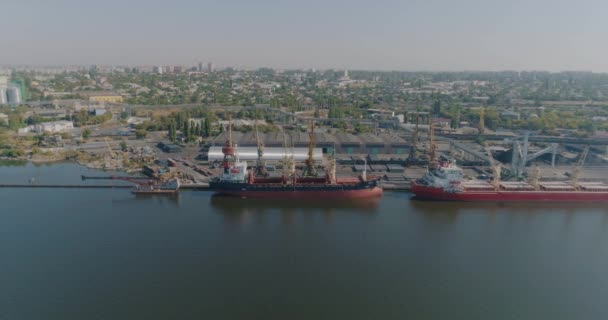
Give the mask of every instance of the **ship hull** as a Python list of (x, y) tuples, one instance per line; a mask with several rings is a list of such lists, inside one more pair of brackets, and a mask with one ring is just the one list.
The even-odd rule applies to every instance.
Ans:
[(446, 192), (441, 188), (419, 185), (412, 182), (411, 192), (415, 194), (415, 199), (426, 200), (451, 201), (480, 202), (575, 202), (608, 202), (608, 192), (592, 191), (474, 191), (452, 192)]
[(132, 193), (138, 195), (150, 195), (159, 194), (157, 195), (164, 194), (177, 194), (178, 191), (176, 190), (133, 190)]
[(294, 185), (272, 184), (256, 184), (240, 183), (210, 182), (210, 187), (216, 194), (220, 195), (233, 196), (247, 198), (290, 199), (365, 199), (381, 197), (383, 191), (378, 185), (378, 181), (374, 181), (361, 182), (356, 184), (330, 185), (310, 185), (302, 184)]

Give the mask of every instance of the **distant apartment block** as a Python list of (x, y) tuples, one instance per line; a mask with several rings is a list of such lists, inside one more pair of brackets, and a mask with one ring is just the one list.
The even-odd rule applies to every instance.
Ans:
[(8, 104), (13, 105), (17, 105), (21, 103), (22, 102), (21, 95), (20, 91), (18, 87), (10, 87), (6, 89), (6, 99)]
[(520, 113), (509, 110), (508, 110), (500, 113), (500, 117), (501, 119), (505, 119), (520, 120), (521, 116)]
[(161, 66), (154, 66), (153, 69), (153, 73), (162, 74), (163, 74), (164, 68)]
[(20, 134), (24, 134), (32, 132), (37, 133), (57, 133), (66, 132), (74, 129), (73, 122), (64, 120), (60, 121), (48, 122), (28, 126), (24, 128), (19, 129), (18, 132)]
[(8, 100), (7, 99), (7, 95), (6, 88), (2, 87), (0, 87), (0, 105), (4, 105), (7, 104)]

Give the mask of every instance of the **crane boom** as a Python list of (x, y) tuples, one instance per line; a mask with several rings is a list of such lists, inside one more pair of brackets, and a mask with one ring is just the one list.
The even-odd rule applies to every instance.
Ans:
[(572, 184), (575, 188), (579, 188), (578, 182), (582, 173), (582, 168), (583, 166), (589, 151), (590, 147), (591, 146), (587, 145), (581, 154), (578, 161), (577, 162), (576, 166), (573, 168), (571, 176), (572, 176)]
[(588, 144), (584, 149), (577, 163), (578, 168), (583, 166), (590, 149), (590, 147)]
[(498, 190), (500, 186), (501, 173), (501, 169), (500, 165), (497, 164), (493, 157), (490, 149), (487, 143), (485, 143), (485, 150), (487, 154), (487, 156), (489, 160), (492, 171), (492, 180), (491, 182), (495, 189)]
[(306, 165), (302, 174), (305, 177), (317, 177), (318, 174), (316, 168), (314, 157), (314, 148), (315, 144), (314, 133), (314, 123), (312, 120), (310, 123), (309, 141), (308, 150), (308, 158), (306, 161)]
[(114, 152), (112, 150), (110, 146), (107, 138), (104, 138), (105, 143), (109, 151), (110, 156), (113, 158), (117, 157), (116, 156)]

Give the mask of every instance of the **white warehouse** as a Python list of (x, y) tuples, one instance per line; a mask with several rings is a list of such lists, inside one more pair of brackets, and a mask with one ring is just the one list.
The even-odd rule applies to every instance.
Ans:
[[(263, 158), (270, 161), (274, 160), (276, 161), (284, 159), (285, 155), (285, 148), (264, 148), (264, 153)], [(238, 147), (237, 152), (240, 160), (257, 160), (258, 156), (257, 151), (257, 147)], [(208, 152), (208, 161), (223, 160), (224, 155), (223, 155), (221, 146), (212, 146)], [(303, 161), (308, 159), (308, 148), (294, 148), (293, 151), (294, 159), (297, 161)], [(322, 161), (323, 157), (322, 148), (313, 148), (313, 157), (315, 161)], [(287, 148), (287, 155), (289, 158), (292, 154), (292, 148)]]

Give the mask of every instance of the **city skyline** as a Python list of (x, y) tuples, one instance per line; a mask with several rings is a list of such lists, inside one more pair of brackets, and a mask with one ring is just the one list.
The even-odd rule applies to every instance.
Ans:
[(41, 65), (195, 65), (212, 61), (216, 67), (233, 66), (239, 68), (271, 67), (281, 69), (335, 69), (424, 71), (499, 70), (540, 70), (555, 71), (576, 70), (608, 72), (608, 64), (603, 57), (608, 48), (601, 40), (606, 26), (601, 17), (608, 4), (590, 0), (574, 3), (547, 0), (502, 2), (469, 0), (457, 4), (446, 1), (419, 2), (415, 1), (382, 1), (371, 5), (363, 1), (331, 2), (312, 1), (307, 3), (267, 1), (252, 3), (241, 1), (224, 2), (179, 0), (168, 4), (136, 0), (125, 4), (116, 0), (86, 4), (70, 0), (61, 0), (51, 4), (32, 0), (5, 4), (4, 9), (10, 14), (0, 21), (0, 28), (13, 31), (4, 33), (4, 43), (9, 44), (0, 54), (0, 64)]

